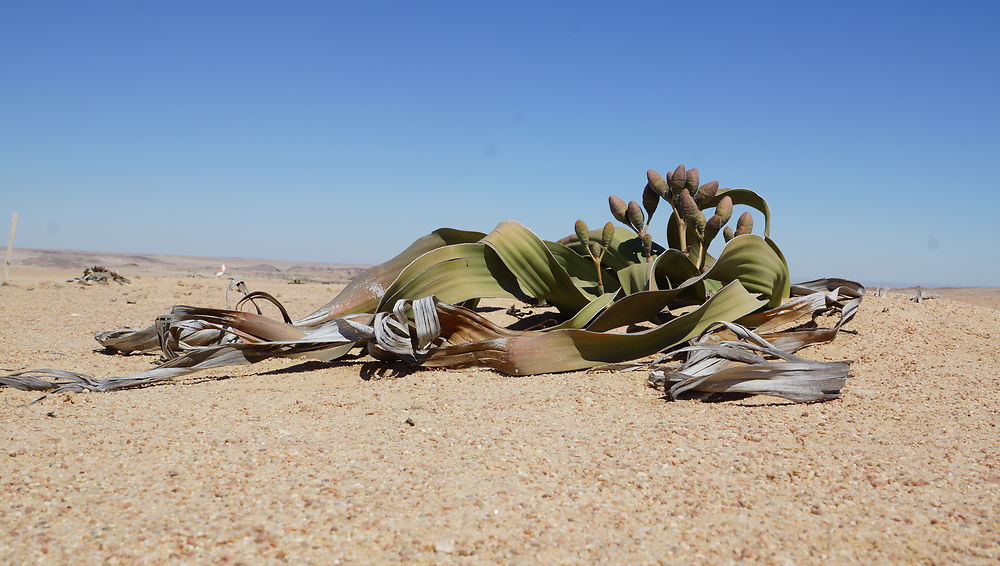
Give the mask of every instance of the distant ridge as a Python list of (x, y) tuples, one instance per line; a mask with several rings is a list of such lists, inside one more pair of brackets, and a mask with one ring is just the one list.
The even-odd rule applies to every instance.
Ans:
[(232, 277), (294, 279), (325, 282), (346, 282), (368, 267), (367, 265), (277, 260), (258, 258), (187, 256), (163, 254), (143, 254), (80, 250), (15, 248), (12, 258), (12, 269), (19, 265), (71, 270), (81, 270), (92, 265), (103, 265), (126, 273), (173, 274), (197, 274), (214, 277), (221, 265), (226, 264), (226, 274)]

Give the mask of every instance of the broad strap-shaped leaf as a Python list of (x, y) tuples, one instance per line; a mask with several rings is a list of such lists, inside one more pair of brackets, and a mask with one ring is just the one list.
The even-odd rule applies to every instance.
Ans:
[[(603, 333), (574, 329), (513, 333), (506, 331), (496, 333), (493, 338), (462, 344), (451, 343), (434, 350), (423, 364), (433, 367), (487, 366), (512, 375), (524, 375), (585, 369), (605, 364), (641, 358), (686, 341), (698, 335), (716, 320), (734, 320), (759, 308), (765, 303), (746, 291), (736, 280), (697, 309), (650, 330), (628, 334)], [(489, 323), (474, 313), (463, 313), (465, 324), (479, 332), (479, 337), (490, 336), (481, 329), (488, 327)], [(444, 305), (443, 309), (452, 311), (458, 308)], [(442, 325), (447, 327), (449, 323), (442, 317)]]
[[(673, 354), (686, 354), (687, 360), (679, 367), (660, 366), (654, 363), (649, 374), (650, 384), (668, 393), (674, 400), (692, 395), (703, 398), (708, 394), (762, 394), (780, 397), (797, 402), (811, 402), (837, 399), (850, 373), (850, 361), (822, 362), (805, 359), (740, 325), (728, 322), (720, 322), (708, 329), (693, 345), (677, 350)], [(734, 336), (739, 341), (719, 341), (710, 335), (720, 330), (727, 336)]]
[(655, 329), (630, 335), (604, 334), (575, 329), (544, 331), (513, 331), (499, 327), (470, 310), (428, 298), (417, 301), (399, 301), (389, 313), (365, 314), (333, 319), (303, 332), (297, 327), (250, 313), (179, 306), (157, 321), (167, 326), (194, 320), (240, 336), (244, 341), (190, 349), (155, 368), (128, 376), (97, 379), (85, 374), (55, 370), (35, 370), (0, 376), (0, 384), (21, 389), (68, 391), (107, 391), (157, 383), (214, 367), (258, 362), (271, 357), (300, 357), (313, 355), (321, 359), (331, 359), (331, 352), (345, 352), (352, 345), (371, 341), (376, 349), (432, 366), (480, 365), (519, 375), (581, 369), (612, 362), (639, 358), (687, 340), (699, 333), (715, 319), (731, 320), (754, 311), (761, 303), (736, 283), (726, 288), (699, 309)]
[(366, 270), (349, 282), (345, 288), (328, 303), (308, 316), (296, 321), (296, 325), (311, 326), (341, 316), (359, 313), (374, 313), (385, 291), (393, 282), (402, 270), (414, 260), (425, 253), (443, 246), (480, 241), (486, 235), (481, 232), (459, 230), (448, 228), (441, 228), (415, 241), (401, 253), (387, 261)]
[(838, 278), (824, 278), (791, 285), (791, 295), (796, 298), (777, 307), (749, 315), (737, 321), (740, 325), (755, 329), (757, 333), (762, 334), (776, 328), (787, 326), (816, 313), (839, 310), (842, 314), (838, 329), (853, 317), (866, 291), (864, 286), (856, 282)]
[(492, 248), (515, 277), (524, 294), (547, 301), (565, 315), (571, 316), (589, 303), (591, 299), (575, 285), (566, 271), (553, 256), (544, 242), (528, 229), (519, 223), (512, 221), (504, 221), (481, 241)]
[[(845, 362), (818, 364), (790, 356), (790, 352), (810, 344), (832, 340), (841, 326), (854, 316), (864, 291), (859, 284), (843, 281), (844, 286), (824, 291), (836, 283), (822, 280), (796, 286), (797, 293), (821, 288), (814, 295), (836, 295), (836, 300), (811, 301), (815, 308), (840, 307), (841, 296), (851, 298), (842, 308), (841, 319), (833, 329), (808, 329), (765, 335), (775, 350), (767, 353), (794, 363), (783, 366), (761, 359), (759, 355), (718, 344), (718, 338), (734, 331), (742, 340), (751, 337), (757, 349), (764, 339), (727, 322), (722, 331), (708, 332), (713, 322), (740, 319), (764, 305), (735, 280), (697, 309), (652, 329), (625, 335), (594, 331), (601, 319), (595, 320), (587, 330), (566, 329), (580, 324), (614, 298), (611, 292), (594, 301), (562, 327), (545, 331), (515, 331), (497, 326), (471, 310), (426, 298), (419, 301), (401, 301), (375, 321), (370, 313), (335, 319), (307, 330), (251, 313), (179, 306), (157, 321), (163, 333), (195, 322), (199, 328), (239, 337), (241, 341), (191, 349), (176, 343), (184, 352), (158, 367), (129, 376), (101, 380), (80, 373), (57, 370), (35, 370), (0, 376), (0, 384), (22, 389), (45, 391), (107, 391), (161, 382), (212, 367), (256, 362), (271, 357), (308, 357), (323, 360), (335, 359), (366, 340), (373, 351), (389, 351), (414, 362), (441, 367), (480, 365), (515, 374), (538, 373), (586, 368), (616, 362), (633, 360), (682, 343), (700, 333), (700, 343), (691, 349), (685, 371), (660, 372), (661, 382), (670, 382), (671, 395), (680, 396), (688, 391), (758, 393), (777, 395), (799, 401), (835, 398), (843, 379), (823, 369), (846, 375)], [(666, 291), (651, 291), (629, 296), (614, 304), (676, 293), (682, 288)], [(729, 362), (756, 364), (745, 370), (729, 370)], [(171, 342), (161, 340), (171, 356)]]
[(196, 321), (205, 328), (213, 327), (225, 334), (238, 336), (244, 341), (197, 347), (178, 353), (166, 348), (165, 353), (170, 359), (157, 367), (130, 375), (99, 379), (82, 373), (47, 369), (25, 371), (0, 377), (0, 384), (20, 389), (79, 392), (88, 391), (109, 391), (147, 385), (167, 381), (199, 371), (217, 367), (255, 363), (273, 357), (307, 357), (328, 361), (346, 353), (356, 344), (370, 339), (374, 336), (374, 329), (370, 326), (373, 316), (365, 313), (332, 319), (303, 331), (297, 327), (250, 313), (217, 309), (176, 306), (169, 313), (158, 318), (157, 323), (161, 330), (161, 344), (170, 344), (163, 339), (164, 333), (190, 322)]
[(633, 324), (648, 322), (665, 310), (673, 303), (678, 294), (685, 289), (679, 289), (642, 291), (625, 296), (610, 305), (587, 326), (587, 330), (594, 332), (606, 332)]
[(377, 311), (390, 310), (400, 299), (419, 299), (430, 296), (435, 296), (447, 303), (458, 303), (477, 298), (512, 298), (529, 301), (529, 296), (523, 292), (515, 277), (492, 249), (480, 242), (447, 246), (429, 251), (411, 262), (386, 290), (377, 307)]
[(617, 271), (617, 277), (624, 293), (628, 295), (648, 290), (649, 288), (650, 273), (653, 265), (652, 263), (643, 261), (644, 262), (629, 265)]
[[(656, 258), (650, 280), (650, 290), (662, 290), (679, 289), (683, 292), (675, 294), (674, 306), (682, 306), (703, 303), (709, 295), (710, 281), (699, 275), (699, 270), (686, 255), (675, 249), (669, 249)], [(723, 285), (715, 284), (710, 286), (712, 292), (718, 291)]]
[[(693, 278), (698, 277), (699, 273), (698, 269), (691, 261), (688, 256), (675, 249), (669, 249), (660, 254), (654, 262), (649, 286), (650, 290), (663, 290), (674, 289), (679, 287)], [(699, 303), (705, 299), (704, 291), (702, 290)]]
[(676, 301), (680, 304), (690, 303), (691, 298), (697, 304), (703, 302), (707, 289), (714, 291), (735, 280), (740, 281), (749, 291), (768, 294), (768, 304), (779, 304), (782, 299), (788, 296), (787, 269), (782, 258), (761, 238), (751, 235), (736, 238), (727, 245), (710, 271), (699, 275), (686, 256), (675, 250), (669, 250), (653, 263), (653, 272), (673, 270), (676, 276), (681, 276), (685, 273), (696, 273), (674, 289), (639, 291), (631, 293), (608, 307), (592, 324), (596, 330), (603, 331), (649, 320)]
[(710, 270), (702, 276), (706, 279), (714, 279), (725, 283), (739, 279), (748, 291), (767, 294), (769, 298), (769, 306), (777, 307), (790, 294), (790, 284), (787, 266), (784, 259), (768, 241), (756, 235), (739, 236), (728, 242), (717, 260)]
[[(596, 267), (594, 261), (588, 256), (581, 256), (568, 247), (558, 243), (547, 241), (543, 241), (558, 263), (570, 276), (575, 285), (586, 295), (592, 299), (597, 297), (598, 283)], [(616, 291), (618, 286), (613, 277), (606, 274), (603, 280), (607, 291)]]
[(616, 298), (621, 294), (617, 292), (609, 292), (595, 299), (571, 318), (555, 326), (543, 330), (548, 331), (573, 328), (585, 328), (605, 309), (610, 305), (614, 303)]

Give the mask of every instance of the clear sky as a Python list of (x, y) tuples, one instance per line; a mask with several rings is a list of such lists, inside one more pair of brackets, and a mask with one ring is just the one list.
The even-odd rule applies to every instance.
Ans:
[(569, 234), (577, 217), (597, 227), (610, 218), (605, 198), (612, 193), (638, 201), (648, 167), (664, 171), (683, 163), (727, 187), (752, 187), (768, 199), (775, 215), (772, 235), (787, 255), (794, 277), (843, 276), (871, 283), (1000, 286), (1000, 2), (399, 2), (72, 2), (3, 0), (0, 4), (0, 237), (6, 234), (10, 212), (20, 211), (17, 246), (364, 263), (380, 263), (429, 230), (442, 226), (489, 231), (500, 219), (517, 219), (548, 240)]

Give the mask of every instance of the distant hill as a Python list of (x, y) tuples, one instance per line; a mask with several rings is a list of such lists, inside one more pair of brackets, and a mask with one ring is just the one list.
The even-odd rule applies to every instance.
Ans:
[(233, 277), (264, 278), (326, 282), (346, 282), (369, 266), (364, 265), (315, 262), (299, 262), (256, 258), (183, 256), (160, 254), (142, 254), (98, 251), (15, 248), (12, 257), (12, 269), (19, 265), (64, 269), (73, 271), (96, 265), (103, 265), (125, 274), (199, 274), (214, 277), (221, 265), (226, 264), (226, 274)]

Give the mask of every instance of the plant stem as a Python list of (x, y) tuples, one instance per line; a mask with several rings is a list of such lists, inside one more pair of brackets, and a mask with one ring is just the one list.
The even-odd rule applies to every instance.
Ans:
[(594, 263), (597, 272), (598, 290), (599, 295), (604, 295), (604, 289), (602, 277), (601, 262), (605, 253), (607, 248), (602, 248), (600, 255), (600, 257), (595, 257), (588, 245), (586, 249), (588, 254)]
[[(602, 274), (601, 263), (600, 259), (595, 259), (595, 264), (597, 272), (598, 286), (598, 291), (599, 295), (604, 295), (604, 290)], [(603, 251), (601, 256), (603, 259)]]

